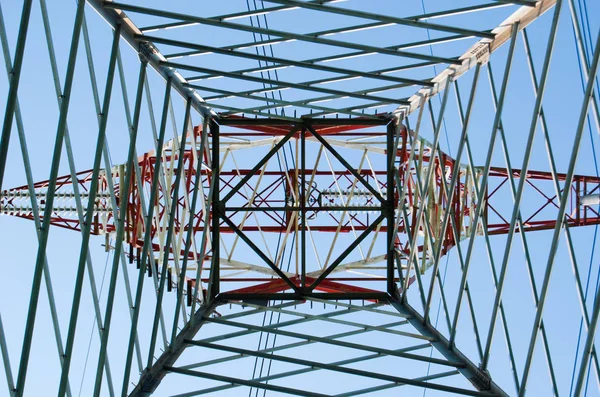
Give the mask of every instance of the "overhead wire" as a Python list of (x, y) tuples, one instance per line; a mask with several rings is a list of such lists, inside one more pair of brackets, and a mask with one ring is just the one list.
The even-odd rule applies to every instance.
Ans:
[[(591, 35), (591, 31), (588, 16), (587, 1), (578, 0), (579, 12), (581, 19), (583, 32), (584, 50), (588, 60), (591, 59), (593, 45)], [(584, 305), (586, 304), (590, 287), (591, 276), (594, 263), (594, 259), (598, 232), (598, 225), (595, 226), (587, 274), (586, 286), (584, 294)], [(583, 316), (580, 322), (573, 366), (569, 395), (573, 395), (573, 390), (581, 342), (583, 335)], [(600, 174), (595, 147), (593, 130), (591, 122), (591, 117), (588, 112), (586, 121), (590, 138), (590, 143), (596, 176)], [(585, 80), (581, 60), (577, 53), (577, 36), (574, 25), (572, 23), (572, 29), (575, 46), (575, 58), (577, 59), (582, 90), (585, 90)], [(591, 363), (587, 370), (584, 395), (587, 395), (590, 377)], [(597, 291), (600, 281), (600, 265), (597, 272), (594, 290)], [(594, 95), (599, 95), (599, 88), (597, 75), (595, 80), (596, 92)], [(600, 204), (596, 210), (600, 212)]]
[[(275, 91), (277, 91), (281, 101), (282, 99), (281, 89), (273, 90), (264, 93), (267, 105), (274, 104), (273, 102), (268, 101), (270, 93), (271, 99), (275, 99)], [(261, 48), (263, 56), (268, 57), (268, 55), (264, 45), (260, 46), (256, 46), (255, 51), (257, 55), (261, 55), (260, 52), (259, 47)], [(257, 1), (253, 0), (254, 9), (251, 9), (250, 0), (246, 0), (246, 3), (248, 11), (258, 11)], [(266, 29), (269, 29), (266, 13), (262, 15)], [(272, 44), (268, 44), (270, 56), (274, 58), (274, 54)], [(265, 90), (268, 88), (273, 88), (273, 84), (268, 84), (263, 81), (262, 85)], [(259, 14), (256, 17), (256, 23), (259, 28), (262, 28)], [(274, 71), (274, 81), (279, 81), (278, 73), (276, 69)], [(266, 73), (269, 80), (273, 80), (271, 76), (271, 71), (267, 69)], [(253, 41), (257, 44), (257, 33), (253, 32)], [(250, 16), (250, 23), (253, 28), (254, 26), (254, 20), (252, 16)], [(260, 42), (264, 41), (263, 33), (259, 33)], [(263, 69), (262, 61), (258, 60), (259, 68)], [(261, 9), (264, 9), (264, 4), (262, 0), (260, 0), (261, 5)], [(281, 111), (281, 115), (285, 115), (285, 112), (282, 106)], [(264, 80), (264, 73), (261, 69), (260, 74)], [(271, 36), (267, 34), (267, 40), (271, 40)], [(265, 67), (269, 66), (268, 62), (265, 62)], [(277, 110), (275, 110), (275, 114), (277, 114)], [(270, 109), (267, 110), (270, 114)]]
[[(261, 360), (259, 376), (262, 376), (265, 359), (256, 357), (254, 361), (253, 373), (252, 377), (255, 379), (259, 360)], [(269, 334), (265, 335), (264, 331), (259, 333), (258, 349), (260, 350), (264, 340), (264, 345), (266, 349), (269, 342)], [(270, 93), (271, 99), (275, 99), (275, 91), (277, 91), (280, 100), (284, 100), (282, 99), (281, 89), (268, 91), (264, 95), (268, 105), (273, 102), (268, 101)], [(277, 159), (280, 172), (283, 172), (281, 161), (281, 156), (277, 152)], [(278, 237), (277, 248), (276, 252), (279, 252), (281, 242), (282, 232), (280, 232)], [(284, 145), (283, 154), (286, 169), (289, 169), (287, 158)], [(266, 13), (262, 15), (264, 26), (269, 29)], [(268, 44), (270, 56), (274, 58), (274, 52), (271, 44)], [(264, 46), (260, 46), (262, 51), (262, 56), (269, 56)], [(262, 27), (261, 24), (260, 16), (256, 16), (256, 23), (259, 28)], [(256, 0), (252, 0), (255, 11), (259, 10), (258, 5)], [(278, 82), (279, 78), (277, 70), (274, 70), (274, 80)], [(267, 311), (263, 316), (262, 324), (264, 327), (267, 319)], [(250, 1), (246, 0), (247, 10), (252, 12)], [(269, 80), (272, 80), (271, 71), (267, 69), (266, 73)], [(255, 46), (255, 51), (257, 55), (261, 55), (259, 50), (259, 46)], [(287, 271), (289, 271), (292, 255), (291, 250)], [(269, 325), (273, 323), (273, 311), (269, 319)], [(257, 34), (253, 32), (253, 39), (256, 44), (257, 40)], [(272, 362), (271, 360), (268, 366), (268, 374), (270, 373)], [(281, 115), (285, 115), (284, 107), (281, 107)], [(264, 9), (264, 2), (260, 0), (261, 9)], [(254, 21), (251, 15), (250, 20), (251, 25), (254, 26)], [(251, 386), (248, 396), (251, 397), (253, 389)], [(260, 41), (264, 40), (263, 34), (259, 34)], [(285, 256), (285, 247), (283, 247), (282, 259)], [(267, 90), (267, 84), (263, 82), (263, 88)], [(273, 339), (273, 347), (276, 342), (276, 335)], [(264, 79), (264, 73), (261, 69), (260, 74)], [(291, 242), (293, 247), (295, 237), (294, 235)], [(259, 61), (259, 68), (263, 66), (261, 61)], [(289, 150), (291, 151), (291, 145), (288, 141)], [(256, 389), (255, 396), (258, 396), (258, 389)], [(269, 88), (273, 88), (273, 84), (269, 84)], [(265, 66), (269, 66), (268, 62), (265, 62)], [(270, 40), (270, 34), (266, 38)], [(279, 316), (276, 322), (279, 322)], [(277, 109), (274, 113), (277, 114)], [(266, 390), (263, 391), (266, 395)]]
[[(450, 145), (447, 127), (446, 120), (445, 116), (442, 116), (442, 120), (437, 123), (442, 122), (446, 143), (448, 149), (448, 153), (452, 158), (452, 149)], [(443, 272), (442, 278), (440, 281), (440, 288), (444, 289), (443, 288), (445, 283), (449, 261), (449, 255), (446, 255), (446, 259)], [(441, 297), (438, 299), (438, 303), (434, 325), (437, 330), (442, 305)], [(425, 0), (421, 0), (422, 12), (426, 14)], [(426, 376), (429, 376), (431, 368), (431, 363), (428, 363)], [(431, 34), (429, 29), (426, 29), (427, 35), (428, 40), (431, 40)], [(433, 55), (433, 48), (430, 43), (429, 48), (430, 55), (434, 56)], [(431, 358), (433, 354), (433, 346), (430, 347), (429, 357)], [(435, 64), (432, 66), (434, 71), (434, 75), (437, 75), (437, 68)], [(428, 389), (424, 387), (423, 392), (423, 397), (425, 397)], [(441, 107), (441, 97), (439, 94), (437, 97)], [(436, 275), (432, 274), (432, 278), (436, 277)], [(449, 85), (446, 89), (450, 89)]]
[[(90, 334), (87, 349), (86, 356), (83, 368), (80, 384), (78, 396), (80, 397), (82, 392), (90, 353), (91, 349), (92, 342), (94, 330), (96, 326), (96, 319), (92, 318), (92, 325), (90, 330)], [(111, 258), (111, 254), (112, 250), (110, 248), (112, 239), (107, 240), (107, 253), (99, 292), (98, 299), (100, 299), (102, 295), (105, 280), (108, 267), (109, 259)]]

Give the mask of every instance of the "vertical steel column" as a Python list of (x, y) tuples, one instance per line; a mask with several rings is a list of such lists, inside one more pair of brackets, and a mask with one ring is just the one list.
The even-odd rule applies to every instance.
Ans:
[(118, 214), (117, 225), (117, 230), (111, 274), (109, 284), (107, 302), (102, 333), (101, 344), (96, 375), (94, 393), (95, 397), (99, 396), (101, 391), (104, 365), (111, 323), (116, 284), (118, 273), (118, 267), (123, 246), (124, 228), (127, 211), (128, 200), (134, 168), (133, 163), (136, 157), (134, 156), (138, 130), (145, 76), (146, 76), (147, 62), (143, 60), (140, 64), (140, 69), (133, 121), (131, 128), (130, 140), (124, 185), (120, 187), (121, 201)]
[(396, 156), (395, 145), (395, 136), (399, 123), (398, 119), (393, 119), (387, 126), (386, 151), (387, 156), (386, 167), (386, 197), (382, 204), (383, 214), (386, 218), (387, 230), (386, 237), (387, 287), (387, 291), (390, 295), (395, 293), (396, 285), (394, 281), (395, 251), (394, 243), (396, 235), (394, 225), (395, 225), (394, 198), (394, 177), (395, 169), (394, 164)]
[(104, 97), (98, 136), (92, 176), (88, 204), (85, 221), (82, 228), (83, 234), (83, 239), (80, 254), (74, 295), (69, 324), (64, 360), (62, 370), (58, 396), (62, 397), (66, 391), (71, 360), (79, 311), (83, 283), (85, 272), (85, 266), (89, 248), (89, 239), (93, 223), (95, 199), (98, 190), (100, 165), (106, 135), (106, 131), (115, 71), (120, 37), (121, 25), (119, 24), (115, 27)]
[(210, 119), (210, 126), (212, 149), (212, 164), (211, 164), (213, 180), (212, 189), (212, 227), (211, 231), (212, 241), (212, 259), (209, 292), (209, 301), (213, 301), (220, 292), (220, 220), (221, 216), (226, 217), (227, 215), (224, 211), (225, 204), (220, 201), (220, 159), (219, 126), (214, 119)]
[(79, 0), (77, 7), (67, 67), (63, 97), (61, 104), (49, 180), (48, 191), (41, 230), (33, 278), (30, 302), (27, 317), (20, 364), (17, 379), (15, 396), (22, 397), (24, 389), (37, 310), (42, 273), (46, 257), (49, 229), (54, 199), (54, 194), (60, 161), (70, 101), (81, 28), (85, 6), (85, 0)]
[(9, 90), (7, 100), (3, 126), (2, 133), (0, 137), (0, 190), (1, 190), (5, 171), (7, 155), (15, 110), (17, 105), (18, 92), (25, 47), (29, 24), (32, 4), (32, 0), (24, 0), (19, 30), (16, 47), (13, 66), (12, 67)]
[[(172, 84), (172, 78), (168, 77), (166, 83), (160, 129), (157, 143), (155, 169), (152, 181), (150, 196), (148, 202), (148, 211), (146, 217), (144, 239), (141, 261), (136, 289), (136, 293), (133, 316), (130, 331), (122, 388), (122, 395), (126, 395), (130, 376), (134, 342), (137, 336), (137, 328), (139, 317), (143, 287), (148, 259), (150, 255), (152, 222), (159, 182), (158, 180), (162, 163), (162, 153), (164, 141), (167, 119), (167, 114)], [(153, 266), (152, 262), (149, 266)]]
[(301, 144), (301, 220), (302, 224), (301, 235), (301, 289), (306, 287), (306, 177), (306, 128), (303, 127), (300, 132)]

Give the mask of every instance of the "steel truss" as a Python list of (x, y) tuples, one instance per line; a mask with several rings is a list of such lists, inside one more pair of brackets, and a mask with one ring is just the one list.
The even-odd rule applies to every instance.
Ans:
[[(382, 395), (401, 386), (408, 394), (503, 396), (586, 394), (600, 390), (600, 368), (594, 342), (600, 313), (598, 287), (589, 282), (596, 268), (583, 257), (595, 243), (594, 229), (600, 222), (600, 179), (588, 152), (600, 135), (597, 85), (600, 35), (594, 42), (592, 17), (574, 0), (492, 0), (465, 7), (444, 6), (438, 11), (408, 15), (330, 1), (271, 0), (242, 9), (216, 4), (210, 13), (164, 4), (160, 9), (130, 1), (74, 0), (71, 37), (65, 49), (52, 37), (57, 31), (45, 0), (23, 0), (18, 29), (12, 32), (0, 8), (0, 36), (8, 78), (0, 150), (0, 211), (10, 228), (34, 222), (30, 248), (2, 248), (9, 258), (16, 251), (32, 251), (20, 290), (30, 295), (18, 318), (4, 305), (0, 319), (0, 347), (10, 396), (37, 394), (39, 345), (55, 343), (58, 354), (46, 392), (143, 396), (155, 393), (188, 396), (222, 392), (311, 396)], [(43, 156), (30, 155), (32, 124), (27, 47), (40, 40), (47, 49), (57, 108), (55, 141), (47, 144), (43, 179), (34, 171)], [(574, 48), (583, 86), (578, 95), (550, 70), (560, 46), (560, 20), (575, 31)], [(62, 231), (82, 239), (63, 269), (51, 264)], [(92, 113), (84, 111), (80, 40), (84, 46)], [(86, 349), (81, 337), (87, 319), (95, 326)], [(96, 146), (77, 141), (93, 125)], [(556, 80), (572, 98), (557, 103)], [(15, 164), (22, 160), (24, 176), (15, 183)], [(564, 316), (556, 315), (557, 299), (570, 308)], [(32, 22), (39, 8), (43, 24), (37, 29)], [(99, 58), (107, 80), (96, 79)], [(116, 118), (127, 126), (115, 137)], [(86, 153), (88, 166), (80, 167), (79, 153)], [(67, 53), (64, 72), (56, 59)], [(523, 87), (523, 75), (532, 80), (532, 89)], [(514, 240), (520, 240), (523, 252), (515, 254)], [(22, 159), (15, 160), (16, 134)], [(104, 243), (106, 259), (94, 248)], [(306, 25), (290, 26), (294, 16)], [(105, 29), (107, 21), (111, 35), (94, 34)], [(135, 51), (121, 51), (125, 42)], [(123, 110), (114, 110), (122, 96)], [(570, 385), (562, 374), (572, 372)], [(49, 321), (43, 315), (48, 301)], [(555, 118), (560, 108), (565, 120)]]

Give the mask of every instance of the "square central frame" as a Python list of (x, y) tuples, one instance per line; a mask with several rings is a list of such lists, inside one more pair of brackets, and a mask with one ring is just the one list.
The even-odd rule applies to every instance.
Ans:
[[(292, 120), (276, 119), (252, 119), (241, 117), (224, 117), (210, 120), (212, 185), (211, 196), (211, 223), (212, 257), (208, 292), (209, 299), (230, 300), (239, 300), (256, 303), (272, 300), (304, 300), (308, 298), (326, 299), (386, 301), (398, 291), (394, 277), (396, 256), (394, 245), (396, 234), (395, 226), (396, 222), (395, 208), (396, 202), (394, 170), (397, 120), (389, 118), (318, 119), (306, 118)], [(343, 252), (326, 267), (318, 277), (307, 276), (306, 265), (306, 225), (307, 213), (315, 210), (315, 206), (307, 209), (306, 168), (306, 142), (307, 136), (315, 139), (367, 190), (380, 204), (376, 212), (376, 219), (369, 224)], [(231, 205), (229, 201), (293, 136), (300, 140), (299, 176), (300, 184), (298, 191), (299, 205), (291, 207), (276, 207), (262, 208)], [(296, 212), (300, 225), (300, 262), (299, 273), (294, 277), (287, 275), (254, 243), (250, 237), (231, 220), (229, 213), (246, 212), (277, 211)], [(221, 191), (220, 176), (221, 153), (220, 148), (221, 126), (229, 126), (258, 131), (276, 131), (284, 137), (262, 158), (257, 159), (252, 169), (245, 173), (242, 179), (227, 192)], [(322, 135), (337, 134), (335, 132), (386, 125), (385, 152), (385, 194), (379, 192), (370, 185)], [(385, 241), (385, 287), (380, 290), (331, 281), (327, 278), (343, 260), (382, 222), (386, 222)], [(249, 246), (277, 276), (267, 282), (232, 291), (222, 292), (220, 249), (220, 239), (222, 226), (227, 227)], [(344, 210), (359, 208), (345, 206)]]

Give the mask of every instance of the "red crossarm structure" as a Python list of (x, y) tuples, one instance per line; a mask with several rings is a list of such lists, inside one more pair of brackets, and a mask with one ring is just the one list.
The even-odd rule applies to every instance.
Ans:
[[(381, 288), (368, 289), (357, 285), (369, 281), (382, 281), (383, 274), (376, 264), (387, 261), (388, 253), (377, 256), (371, 255), (378, 235), (385, 235), (391, 225), (376, 218), (386, 211), (385, 202), (394, 207), (392, 231), (398, 264), (404, 268), (411, 258), (416, 258), (427, 269), (439, 248), (443, 256), (461, 240), (468, 238), (472, 227), (472, 215), (479, 203), (477, 193), (481, 189), (485, 202), (484, 215), (474, 234), (496, 235), (508, 233), (512, 211), (510, 185), (510, 175), (516, 181), (522, 177), (520, 170), (491, 167), (486, 186), (481, 186), (483, 168), (459, 164), (447, 154), (433, 149), (427, 140), (410, 135), (404, 126), (383, 128), (387, 120), (345, 122), (328, 120), (326, 125), (279, 122), (262, 125), (260, 120), (230, 118), (221, 120), (224, 125), (231, 124), (232, 132), (218, 132), (219, 140), (215, 139), (215, 127), (204, 135), (220, 145), (219, 198), (227, 197), (227, 208), (221, 210), (218, 228), (219, 238), (235, 237), (234, 248), (242, 234), (256, 243), (262, 239), (266, 249), (278, 239), (300, 238), (302, 232), (345, 248), (358, 236), (364, 235), (364, 242), (372, 241), (369, 253), (355, 260), (346, 259), (336, 264), (335, 272), (354, 268), (370, 272), (370, 277), (359, 278), (355, 273), (336, 278), (325, 270), (335, 256), (333, 249), (325, 262), (319, 255), (323, 250), (314, 239), (303, 238), (304, 246), (313, 245), (316, 259), (306, 252), (297, 255), (295, 269), (284, 269), (280, 258), (271, 259), (289, 280), (286, 284), (270, 267), (253, 264), (232, 252), (220, 255), (222, 267), (253, 274), (221, 277), (221, 281), (245, 287), (228, 289), (232, 297), (257, 294), (275, 294), (289, 289), (292, 283), (300, 289), (313, 285), (316, 290), (342, 295), (346, 292), (367, 297)], [(178, 270), (186, 252), (181, 242), (191, 224), (195, 236), (210, 230), (217, 206), (209, 197), (214, 174), (210, 158), (214, 148), (199, 145), (203, 135), (202, 126), (198, 126), (186, 137), (182, 171), (182, 190), (173, 198), (173, 183), (178, 165), (177, 141), (165, 144), (160, 161), (162, 167), (150, 236), (152, 251), (149, 255), (154, 264), (147, 270), (160, 272), (169, 210), (176, 205), (172, 231), (180, 242), (169, 248), (169, 285), (177, 283), (172, 277), (173, 264)], [(127, 169), (126, 165), (115, 166), (110, 172), (102, 171), (95, 201), (92, 234), (109, 236), (115, 233), (115, 210), (124, 198), (128, 200), (124, 237), (130, 262), (139, 262), (144, 240), (144, 210), (156, 168), (157, 158), (153, 150), (139, 157), (130, 191), (124, 193), (121, 188)], [(558, 205), (557, 193), (551, 172), (528, 171), (526, 182), (527, 207), (522, 208), (522, 221), (515, 231), (535, 231), (555, 228)], [(572, 198), (564, 221), (571, 227), (600, 224), (600, 216), (593, 206), (583, 205), (581, 199), (599, 194), (599, 177), (575, 175), (571, 186), (564, 186), (565, 174), (557, 174), (560, 189), (570, 189)], [(75, 230), (81, 226), (74, 200), (73, 178), (67, 174), (57, 180), (52, 225)], [(31, 200), (26, 185), (3, 191), (0, 206), (3, 214), (32, 220)], [(244, 165), (243, 154), (247, 148), (271, 150), (272, 157), (258, 168), (252, 169)], [(204, 251), (188, 250), (188, 258), (200, 266), (210, 263), (214, 255), (209, 238)], [(92, 171), (77, 173), (79, 195), (85, 208)], [(35, 183), (37, 206), (43, 210), (47, 181)], [(386, 139), (395, 139), (394, 165), (387, 168), (384, 159), (389, 156)], [(190, 216), (190, 197), (195, 190), (201, 191), (199, 208)], [(332, 155), (332, 150), (350, 162), (354, 170), (349, 169)], [(387, 198), (388, 173), (393, 177), (393, 198)], [(189, 287), (196, 285), (196, 276), (185, 274)], [(444, 230), (442, 223), (446, 211), (452, 212)], [(321, 266), (306, 270), (308, 262), (321, 262)], [(454, 186), (449, 186), (456, 167), (458, 174)], [(114, 186), (115, 198), (110, 195), (109, 182)], [(211, 279), (201, 276), (205, 285)], [(449, 203), (447, 192), (454, 192)], [(203, 162), (198, 176), (198, 161)], [(304, 154), (299, 146), (306, 145)]]

